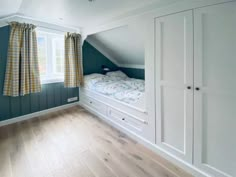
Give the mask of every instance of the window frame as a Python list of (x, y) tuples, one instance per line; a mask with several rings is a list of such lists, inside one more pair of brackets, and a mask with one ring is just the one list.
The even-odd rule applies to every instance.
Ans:
[[(46, 39), (46, 74), (42, 76), (40, 72), (41, 84), (58, 83), (64, 82), (64, 72), (62, 73), (56, 73), (56, 57), (55, 50), (56, 52), (55, 45), (56, 47), (55, 42), (57, 40), (63, 40), (63, 46), (64, 44), (64, 34), (60, 33), (44, 31), (45, 30), (37, 30), (37, 38), (40, 37), (45, 37)], [(40, 61), (39, 62), (40, 64)]]

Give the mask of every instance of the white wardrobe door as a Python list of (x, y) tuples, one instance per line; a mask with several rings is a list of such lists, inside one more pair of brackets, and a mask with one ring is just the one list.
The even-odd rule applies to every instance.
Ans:
[(156, 19), (156, 45), (156, 53), (155, 51), (156, 59), (156, 94), (157, 98), (156, 107), (157, 112), (156, 115), (156, 141), (157, 145), (178, 157), (187, 161), (192, 162), (192, 152), (193, 130), (193, 21), (192, 10), (159, 18)]
[(194, 80), (195, 88), (199, 88), (201, 90), (194, 90), (194, 121), (195, 125), (194, 142), (194, 161), (197, 166), (214, 175), (215, 176), (236, 176), (236, 91), (236, 2), (222, 4), (211, 6), (195, 10), (194, 17), (195, 15), (195, 46), (194, 71), (195, 69)]

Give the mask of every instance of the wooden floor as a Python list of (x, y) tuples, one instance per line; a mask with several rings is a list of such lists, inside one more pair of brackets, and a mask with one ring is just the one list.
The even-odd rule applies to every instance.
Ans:
[(61, 111), (27, 121), (3, 127), (0, 127), (0, 177), (177, 177), (190, 177), (185, 172), (166, 161), (120, 132), (114, 129), (97, 118), (80, 107), (75, 107)]

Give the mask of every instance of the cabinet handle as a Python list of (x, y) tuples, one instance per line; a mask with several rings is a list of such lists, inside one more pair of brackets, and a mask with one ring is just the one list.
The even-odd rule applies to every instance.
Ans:
[(190, 91), (191, 87), (192, 86), (187, 86), (187, 90), (188, 88)]
[(199, 91), (201, 89), (198, 87), (196, 87), (196, 91)]
[(126, 118), (122, 118), (123, 122), (125, 119)]
[(92, 101), (90, 101), (90, 104), (92, 104)]

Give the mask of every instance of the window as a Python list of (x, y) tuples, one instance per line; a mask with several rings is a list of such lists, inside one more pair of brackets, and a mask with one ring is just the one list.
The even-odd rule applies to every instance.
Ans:
[(46, 32), (38, 31), (37, 36), (38, 47), (39, 65), (41, 80), (43, 84), (47, 83), (62, 82), (64, 81), (64, 35), (62, 34), (57, 34)]

